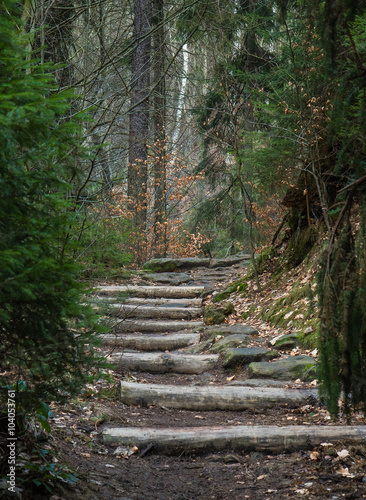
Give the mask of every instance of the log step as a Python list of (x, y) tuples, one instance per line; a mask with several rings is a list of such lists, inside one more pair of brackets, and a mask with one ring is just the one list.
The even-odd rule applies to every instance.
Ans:
[(257, 409), (282, 405), (295, 406), (305, 403), (307, 399), (315, 395), (315, 391), (296, 389), (272, 388), (261, 388), (230, 386), (178, 386), (159, 384), (146, 384), (121, 381), (121, 402), (131, 405), (136, 404), (160, 406), (171, 408), (200, 411)]
[(129, 335), (119, 334), (105, 334), (99, 335), (104, 345), (111, 345), (122, 346), (125, 348), (132, 348), (144, 351), (157, 351), (174, 350), (189, 346), (198, 343), (200, 339), (200, 334), (198, 333), (187, 334), (183, 333), (178, 333), (174, 334), (151, 335), (147, 334), (142, 335), (134, 334)]
[(150, 298), (152, 299), (145, 298), (131, 297), (126, 299), (123, 303), (126, 304), (157, 306), (163, 305), (168, 306), (189, 308), (190, 307), (198, 307), (198, 308), (202, 306), (202, 298)]
[(146, 332), (150, 333), (165, 332), (175, 332), (185, 330), (196, 330), (203, 327), (204, 323), (200, 321), (175, 321), (171, 320), (161, 321), (152, 320), (148, 321), (127, 319), (120, 322), (114, 329), (117, 332), (138, 332), (142, 333)]
[(125, 286), (101, 286), (96, 288), (98, 294), (105, 295), (124, 295), (122, 294), (133, 295), (139, 297), (174, 298), (184, 298), (201, 297), (205, 290), (205, 286), (131, 286), (127, 285)]
[(252, 451), (276, 453), (280, 453), (312, 448), (322, 442), (339, 441), (349, 444), (353, 443), (366, 444), (366, 426), (287, 426), (283, 427), (273, 426), (241, 426), (213, 427), (172, 428), (132, 428), (134, 427), (107, 429), (103, 431), (103, 442), (108, 445), (118, 446), (135, 445), (141, 450), (153, 443), (153, 451), (168, 454), (175, 454), (220, 451), (229, 449), (235, 451)]
[(218, 360), (219, 356), (214, 354), (208, 355), (173, 353), (135, 353), (126, 352), (122, 353), (113, 353), (106, 359), (113, 364), (115, 370), (126, 370), (154, 373), (172, 373), (199, 374), (215, 367)]
[[(107, 314), (112, 316), (119, 317), (137, 318), (176, 319), (184, 319), (188, 320), (200, 317), (202, 313), (201, 308), (195, 308), (191, 307), (187, 308), (183, 307), (165, 306), (159, 306), (155, 307), (151, 306), (143, 306), (131, 304), (120, 304), (117, 303), (113, 304), (108, 304), (107, 310)], [(102, 308), (98, 307), (98, 309), (104, 309), (102, 305)]]
[(157, 306), (178, 307), (185, 308), (194, 307), (198, 308), (202, 306), (203, 298), (166, 298), (130, 297), (130, 296), (120, 299), (118, 297), (101, 295), (94, 295), (91, 301), (93, 305), (104, 305), (117, 303), (120, 305), (150, 306), (153, 307)]

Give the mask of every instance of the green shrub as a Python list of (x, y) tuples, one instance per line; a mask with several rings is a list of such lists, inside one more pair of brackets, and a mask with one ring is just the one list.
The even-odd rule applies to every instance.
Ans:
[[(6, 398), (9, 385), (14, 388), (18, 417), (32, 413), (44, 403), (64, 399), (78, 391), (90, 379), (89, 372), (98, 364), (94, 349), (96, 342), (92, 333), (96, 326), (94, 313), (79, 301), (85, 290), (77, 280), (79, 269), (67, 254), (68, 235), (75, 224), (75, 213), (68, 197), (70, 190), (69, 180), (77, 177), (77, 155), (82, 153), (79, 144), (79, 126), (75, 121), (63, 118), (69, 114), (71, 94), (51, 92), (55, 85), (50, 66), (43, 65), (31, 59), (24, 49), (26, 42), (22, 37), (20, 16), (12, 2), (5, 0), (0, 3), (0, 190), (0, 354), (2, 378), (2, 393)], [(20, 391), (19, 382), (26, 385)]]

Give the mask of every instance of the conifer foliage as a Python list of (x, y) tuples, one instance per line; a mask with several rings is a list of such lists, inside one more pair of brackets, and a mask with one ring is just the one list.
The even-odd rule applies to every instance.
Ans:
[(366, 271), (366, 221), (365, 198), (366, 194), (365, 107), (366, 102), (365, 59), (365, 29), (366, 25), (365, 2), (341, 1), (334, 10), (330, 2), (321, 5), (317, 19), (327, 57), (325, 70), (335, 81), (332, 111), (329, 116), (328, 128), (328, 162), (339, 188), (335, 202), (329, 211), (329, 218), (332, 224), (327, 247), (324, 253), (318, 278), (318, 288), (320, 303), (320, 377), (323, 392), (330, 412), (336, 415), (340, 412), (339, 399), (343, 399), (345, 413), (349, 415), (353, 409), (361, 408), (366, 414), (366, 305), (365, 301)]
[(90, 367), (95, 365), (94, 342), (90, 332), (94, 322), (88, 310), (79, 304), (82, 287), (76, 280), (77, 270), (67, 255), (66, 246), (67, 234), (73, 224), (73, 210), (68, 200), (69, 180), (78, 175), (75, 166), (79, 148), (77, 138), (78, 125), (71, 120), (62, 119), (69, 109), (69, 95), (52, 92), (56, 85), (50, 72), (51, 68), (30, 59), (26, 52), (19, 15), (12, 1), (0, 1), (0, 259), (0, 354), (3, 390), (10, 386), (17, 390), (18, 415), (35, 410), (44, 402), (48, 403), (76, 392), (87, 379)]

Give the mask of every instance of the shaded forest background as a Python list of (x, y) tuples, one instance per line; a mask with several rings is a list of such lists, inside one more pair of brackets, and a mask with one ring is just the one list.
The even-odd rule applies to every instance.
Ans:
[(319, 248), (318, 288), (320, 311), (319, 343), (320, 355), (320, 379), (330, 412), (337, 414), (339, 397), (343, 392), (347, 411), (366, 402), (366, 263), (365, 232), (366, 6), (364, 1), (311, 1), (197, 0), (178, 2), (163, 0), (112, 1), (27, 0), (19, 5), (5, 0), (0, 2), (0, 165), (1, 171), (0, 234), (0, 350), (5, 388), (15, 387), (24, 416), (38, 408), (41, 421), (47, 421), (47, 402), (67, 396), (88, 380), (91, 367), (97, 366), (91, 333), (100, 327), (78, 298), (83, 291), (81, 280), (111, 277), (125, 266), (138, 266), (152, 257), (208, 255), (219, 256), (248, 251), (253, 257), (263, 249), (286, 247), (281, 266), (297, 267), (316, 244)]

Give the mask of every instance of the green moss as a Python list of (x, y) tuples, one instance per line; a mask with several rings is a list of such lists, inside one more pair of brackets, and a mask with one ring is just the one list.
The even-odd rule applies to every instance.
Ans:
[(265, 272), (269, 265), (275, 254), (275, 249), (274, 251), (273, 247), (268, 247), (263, 250), (260, 255), (256, 256), (255, 261), (257, 269), (258, 274), (263, 274), (261, 273)]
[(247, 289), (247, 282), (245, 277), (244, 279), (242, 279), (232, 283), (221, 292), (218, 293), (213, 296), (213, 302), (215, 303), (220, 302), (228, 298), (231, 294), (236, 293), (244, 293)]
[(143, 271), (152, 272), (152, 273), (167, 272), (174, 272), (177, 266), (176, 261), (172, 259), (160, 258), (162, 259), (153, 259), (145, 263), (143, 267)]
[(204, 320), (206, 324), (210, 325), (214, 325), (223, 323), (228, 315), (232, 314), (235, 310), (233, 304), (230, 302), (225, 302), (222, 306), (210, 305), (205, 307), (204, 314)]
[[(262, 311), (261, 318), (276, 326), (286, 328), (291, 325), (300, 335), (299, 337), (301, 344), (304, 338), (304, 332), (309, 328), (316, 324), (317, 320), (315, 313), (314, 297), (312, 291), (310, 283), (302, 284), (298, 281), (294, 285), (291, 291), (284, 297), (282, 297), (272, 304), (266, 311)], [(311, 341), (311, 345), (313, 348), (313, 341)]]
[(303, 262), (306, 257), (312, 249), (314, 245), (318, 239), (318, 231), (314, 226), (310, 226), (303, 230), (295, 232), (290, 239), (288, 245), (286, 252), (286, 264), (289, 269), (296, 267)]
[(219, 324), (224, 322), (226, 318), (225, 314), (221, 308), (210, 305), (211, 306), (206, 306), (204, 312), (204, 320), (206, 324), (211, 325)]

